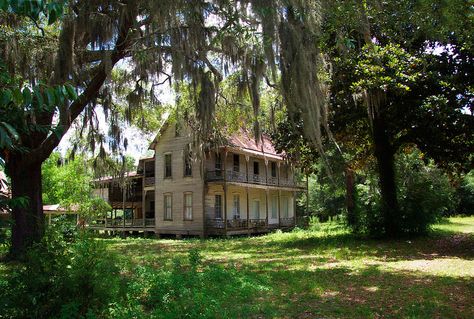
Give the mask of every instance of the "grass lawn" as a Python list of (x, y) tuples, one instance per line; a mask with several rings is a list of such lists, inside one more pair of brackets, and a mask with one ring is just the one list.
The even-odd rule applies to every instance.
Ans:
[(409, 240), (386, 241), (359, 239), (352, 236), (338, 224), (323, 224), (317, 229), (309, 231), (298, 230), (288, 233), (278, 233), (252, 238), (171, 240), (143, 239), (104, 239), (111, 250), (118, 252), (123, 260), (133, 267), (143, 264), (166, 268), (172, 266), (175, 259), (186, 260), (190, 249), (199, 249), (205, 263), (216, 263), (235, 266), (241, 274), (257, 283), (261, 289), (245, 302), (233, 302), (233, 296), (229, 295), (225, 307), (251, 309), (252, 312), (236, 311), (246, 317), (251, 315), (256, 318), (464, 318), (474, 318), (474, 217), (452, 218), (436, 226), (431, 235)]

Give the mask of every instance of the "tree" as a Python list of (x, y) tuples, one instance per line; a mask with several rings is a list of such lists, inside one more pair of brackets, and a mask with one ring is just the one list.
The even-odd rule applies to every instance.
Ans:
[[(472, 109), (472, 59), (473, 55), (471, 34), (473, 29), (472, 21), (469, 17), (469, 4), (465, 1), (446, 4), (436, 4), (429, 1), (422, 2), (406, 1), (379, 5), (375, 2), (367, 1), (355, 11), (344, 1), (336, 2), (331, 13), (333, 17), (327, 20), (325, 46), (333, 64), (334, 77), (331, 103), (340, 111), (345, 109), (348, 114), (361, 114), (353, 110), (366, 108), (370, 140), (377, 165), (383, 212), (383, 232), (390, 237), (397, 236), (402, 232), (400, 223), (394, 157), (402, 145), (414, 144), (439, 164), (450, 170), (469, 168), (472, 163), (474, 128), (474, 118), (465, 110)], [(442, 53), (434, 54), (432, 48), (436, 48)], [(364, 120), (359, 116), (357, 121)]]

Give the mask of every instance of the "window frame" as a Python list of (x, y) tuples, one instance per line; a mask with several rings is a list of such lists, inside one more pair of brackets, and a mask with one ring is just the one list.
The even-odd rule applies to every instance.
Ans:
[[(172, 163), (172, 152), (166, 152), (168, 153), (164, 153), (164, 179), (172, 179), (173, 174)], [(167, 160), (168, 156), (170, 161), (169, 170), (169, 177), (167, 174)]]
[[(171, 193), (165, 193), (163, 194), (164, 202), (164, 217), (163, 215), (164, 221), (172, 221), (173, 219), (173, 194)], [(167, 211), (168, 213), (167, 206), (167, 197), (171, 198), (170, 199), (170, 207), (169, 205), (170, 216), (167, 216)]]
[[(241, 218), (240, 195), (239, 193), (235, 193), (233, 194), (232, 203), (232, 219), (239, 219)], [(237, 201), (236, 200), (237, 198)], [(236, 204), (237, 203), (237, 206)]]
[[(184, 163), (183, 172), (183, 176), (186, 177), (192, 177), (193, 175), (193, 167), (191, 159), (192, 154), (191, 149), (191, 147), (188, 143), (184, 151), (184, 157), (183, 161)], [(189, 165), (189, 173), (187, 170)]]
[[(183, 220), (188, 221), (192, 221), (194, 216), (193, 215), (193, 192), (184, 192), (183, 195)], [(187, 201), (186, 200), (190, 195), (191, 201), (190, 206), (187, 205)], [(190, 208), (190, 213), (191, 211), (190, 219), (187, 215), (187, 209)]]

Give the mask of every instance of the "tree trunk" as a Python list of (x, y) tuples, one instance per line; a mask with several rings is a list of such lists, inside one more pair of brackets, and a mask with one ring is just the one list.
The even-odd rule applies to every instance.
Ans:
[(11, 180), (12, 198), (24, 197), (27, 201), (26, 205), (16, 205), (12, 209), (13, 224), (12, 229), (12, 243), (10, 253), (13, 258), (19, 258), (32, 243), (37, 242), (41, 239), (44, 232), (44, 218), (42, 202), (42, 188), (41, 161), (31, 163), (24, 165), (20, 159), (11, 158), (8, 162), (7, 169)]
[(384, 229), (386, 237), (394, 237), (400, 234), (400, 225), (398, 221), (399, 215), (399, 207), (397, 197), (397, 191), (395, 178), (394, 157), (394, 150), (390, 142), (385, 119), (379, 114), (374, 117), (373, 125), (374, 154), (377, 160), (377, 168), (379, 176), (379, 183), (381, 194), (381, 199)]

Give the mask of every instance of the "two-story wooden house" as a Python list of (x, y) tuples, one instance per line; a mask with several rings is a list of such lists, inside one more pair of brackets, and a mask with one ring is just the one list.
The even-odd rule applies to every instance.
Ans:
[[(138, 173), (130, 177), (136, 180), (134, 191), (124, 193), (120, 202), (113, 179), (103, 180), (97, 189), (97, 193), (108, 199), (114, 209), (124, 209), (127, 213), (117, 220), (112, 212), (101, 225), (91, 225), (91, 228), (115, 231), (145, 231), (163, 234), (208, 236), (259, 233), (281, 228), (290, 228), (295, 225), (296, 197), (297, 193), (305, 189), (295, 181), (295, 169), (277, 153), (268, 137), (263, 136), (258, 143), (244, 131), (230, 136), (222, 146), (210, 148), (202, 154), (193, 154), (193, 136), (188, 127), (166, 122), (150, 146), (154, 153), (154, 157), (140, 160)], [(113, 192), (114, 198), (109, 197)]]

